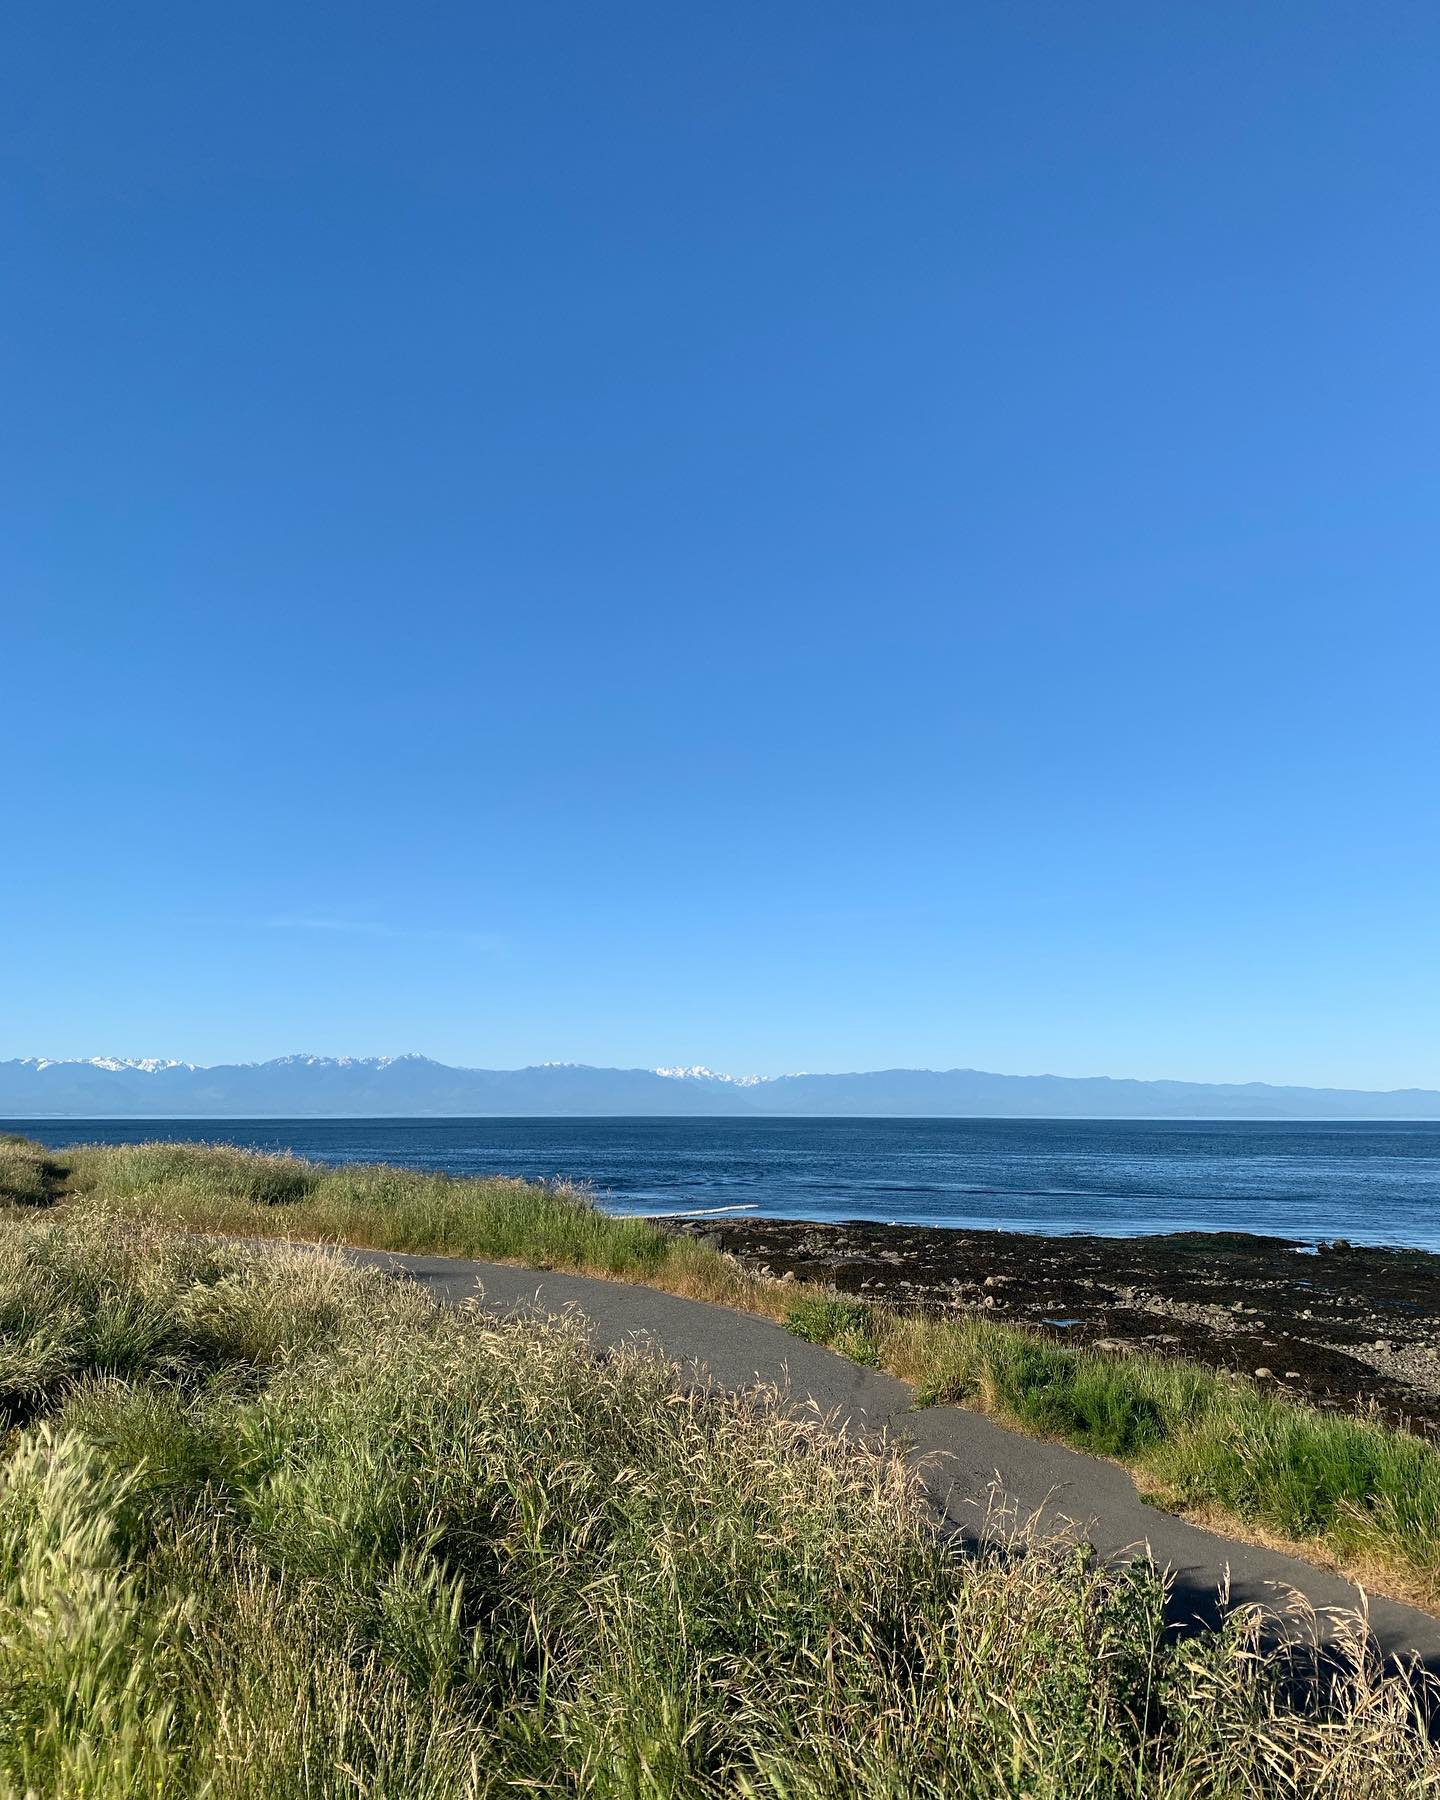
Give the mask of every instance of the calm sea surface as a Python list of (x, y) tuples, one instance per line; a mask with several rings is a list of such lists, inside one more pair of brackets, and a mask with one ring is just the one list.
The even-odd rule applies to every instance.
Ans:
[(1064, 1121), (597, 1118), (485, 1119), (442, 1120), (4, 1121), (47, 1144), (136, 1142), (149, 1138), (219, 1141), (296, 1153), (330, 1163), (377, 1160), (459, 1174), (503, 1172), (534, 1178), (563, 1177), (588, 1184), (604, 1206), (625, 1213), (742, 1206), (770, 1216), (1113, 1234), (1238, 1229), (1311, 1240), (1335, 1237), (1440, 1250), (1440, 1123), (1327, 1124)]

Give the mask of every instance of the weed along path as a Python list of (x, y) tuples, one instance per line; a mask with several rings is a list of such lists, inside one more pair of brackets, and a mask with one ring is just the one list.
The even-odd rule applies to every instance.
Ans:
[[(613, 1347), (642, 1336), (679, 1364), (698, 1364), (725, 1389), (740, 1390), (761, 1382), (782, 1387), (796, 1405), (813, 1405), (852, 1429), (884, 1434), (908, 1448), (948, 1529), (971, 1541), (981, 1536), (998, 1492), (1023, 1521), (1033, 1516), (1050, 1529), (1076, 1528), (1107, 1561), (1147, 1553), (1171, 1575), (1171, 1619), (1179, 1629), (1194, 1623), (1213, 1625), (1226, 1607), (1255, 1603), (1282, 1613), (1297, 1594), (1318, 1609), (1356, 1610), (1362, 1596), (1343, 1578), (1296, 1558), (1214, 1534), (1146, 1504), (1123, 1468), (1075, 1450), (1010, 1431), (977, 1413), (950, 1406), (914, 1408), (912, 1390), (899, 1380), (800, 1339), (775, 1323), (723, 1307), (617, 1281), (433, 1256), (346, 1250), (354, 1261), (410, 1278), (447, 1304), (475, 1301), (498, 1315), (537, 1307), (550, 1313), (576, 1309), (588, 1320), (597, 1344)], [(1378, 1646), (1388, 1656), (1417, 1658), (1440, 1673), (1440, 1620), (1413, 1607), (1373, 1596), (1368, 1601), (1370, 1625)]]

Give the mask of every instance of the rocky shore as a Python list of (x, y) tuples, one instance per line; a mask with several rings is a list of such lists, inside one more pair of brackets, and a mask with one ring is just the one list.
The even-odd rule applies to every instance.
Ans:
[(962, 1312), (1039, 1329), (1057, 1339), (1114, 1351), (1140, 1350), (1179, 1356), (1247, 1374), (1263, 1384), (1326, 1407), (1372, 1408), (1389, 1421), (1440, 1439), (1440, 1256), (1414, 1251), (1352, 1246), (1342, 1240), (1318, 1248), (1260, 1235), (1192, 1233), (1132, 1238), (1037, 1235), (850, 1222), (836, 1225), (778, 1219), (667, 1220), (667, 1228), (706, 1239), (754, 1268), (812, 1280), (886, 1303)]

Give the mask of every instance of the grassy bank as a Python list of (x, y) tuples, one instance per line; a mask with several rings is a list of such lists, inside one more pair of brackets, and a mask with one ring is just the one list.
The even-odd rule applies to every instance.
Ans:
[(68, 1163), (48, 1153), (41, 1147), (14, 1134), (0, 1133), (0, 1206), (29, 1205), (44, 1205), (61, 1194), (68, 1178)]
[[(493, 1796), (544, 1793), (804, 1800), (1027, 1796), (1040, 1800), (1293, 1796), (1370, 1800), (1435, 1792), (1436, 1768), (1414, 1728), (1414, 1692), (1357, 1670), (1337, 1685), (1323, 1718), (1290, 1710), (1285, 1662), (1258, 1652), (1251, 1628), (1177, 1645), (1160, 1632), (1160, 1590), (1145, 1570), (1104, 1572), (1063, 1544), (962, 1563), (938, 1546), (901, 1464), (770, 1409), (679, 1392), (661, 1361), (632, 1353), (597, 1362), (578, 1333), (458, 1312), (325, 1256), (223, 1245), (114, 1210), (91, 1182), (59, 1210), (14, 1206), (0, 1222), (0, 1793), (71, 1796)], [(279, 1169), (252, 1169), (252, 1206), (282, 1207)]]
[(1440, 1609), (1440, 1453), (1433, 1444), (1369, 1419), (1329, 1413), (1274, 1397), (1247, 1380), (1177, 1360), (1072, 1349), (1032, 1333), (979, 1320), (900, 1313), (829, 1295), (799, 1301), (789, 1316), (792, 1330), (913, 1382), (919, 1404), (952, 1403), (975, 1408), (1038, 1436), (1055, 1438), (1127, 1465), (1156, 1503), (1252, 1527), (1344, 1569), (1371, 1588)]
[[(72, 1200), (193, 1228), (248, 1236), (287, 1235), (600, 1273), (783, 1319), (798, 1333), (914, 1382), (920, 1402), (948, 1401), (981, 1409), (1003, 1421), (1121, 1461), (1165, 1504), (1226, 1518), (1333, 1562), (1375, 1587), (1440, 1608), (1440, 1450), (1367, 1419), (1326, 1414), (1263, 1393), (1250, 1382), (1180, 1362), (1069, 1349), (1031, 1333), (972, 1317), (944, 1318), (901, 1313), (758, 1276), (694, 1240), (672, 1237), (643, 1221), (608, 1218), (582, 1195), (509, 1180), (457, 1180), (374, 1166), (332, 1170), (289, 1158), (256, 1156), (222, 1147), (144, 1145), (67, 1151), (42, 1175), (12, 1174), (13, 1193), (51, 1195), (63, 1186)], [(18, 1147), (10, 1163), (45, 1160), (35, 1148)]]

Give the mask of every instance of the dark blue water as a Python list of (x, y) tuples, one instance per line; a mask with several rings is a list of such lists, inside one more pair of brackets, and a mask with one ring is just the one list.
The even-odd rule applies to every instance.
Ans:
[(1256, 1231), (1311, 1241), (1335, 1237), (1440, 1250), (1440, 1124), (930, 1120), (665, 1119), (485, 1119), (443, 1120), (7, 1121), (5, 1125), (54, 1146), (81, 1141), (119, 1143), (162, 1137), (284, 1149), (330, 1163), (383, 1160), (418, 1169), (565, 1178), (589, 1184), (603, 1205), (627, 1213), (745, 1205), (764, 1215), (829, 1220), (851, 1218), (1048, 1232), (1147, 1233), (1187, 1229)]

